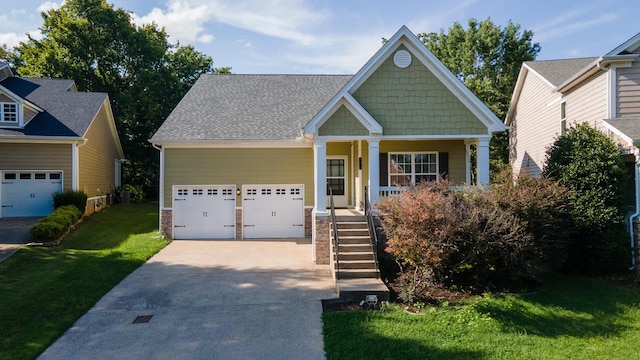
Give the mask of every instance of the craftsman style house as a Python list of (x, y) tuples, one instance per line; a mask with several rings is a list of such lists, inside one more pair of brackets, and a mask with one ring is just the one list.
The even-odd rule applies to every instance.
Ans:
[(329, 263), (329, 221), (327, 188), (331, 186), (336, 207), (362, 210), (366, 191), (373, 203), (385, 196), (393, 195), (399, 188), (413, 185), (421, 181), (436, 181), (443, 176), (458, 184), (469, 184), (471, 178), (470, 147), (475, 146), (477, 153), (477, 178), (480, 185), (489, 182), (489, 142), (493, 133), (506, 130), (504, 124), (455, 77), (406, 27), (402, 27), (355, 75), (202, 75), (150, 140), (161, 152), (160, 196), (161, 230), (165, 235), (178, 239), (313, 238), (313, 260), (320, 264)]

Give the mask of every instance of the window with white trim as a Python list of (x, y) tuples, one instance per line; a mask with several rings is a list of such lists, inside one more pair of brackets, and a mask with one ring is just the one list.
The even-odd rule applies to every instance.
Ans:
[(14, 122), (14, 123), (18, 121), (18, 103), (10, 103), (4, 102), (0, 104), (0, 121), (5, 122)]
[(434, 181), (438, 179), (438, 152), (422, 152), (420, 153), (389, 153), (389, 169), (388, 173), (389, 179), (389, 184), (395, 186), (410, 186), (418, 184), (422, 181)]

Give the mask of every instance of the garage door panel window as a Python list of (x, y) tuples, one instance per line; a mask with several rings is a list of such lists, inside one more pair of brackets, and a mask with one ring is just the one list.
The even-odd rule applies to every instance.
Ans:
[(15, 180), (17, 177), (18, 176), (14, 173), (5, 173), (4, 175), (4, 179), (7, 180)]

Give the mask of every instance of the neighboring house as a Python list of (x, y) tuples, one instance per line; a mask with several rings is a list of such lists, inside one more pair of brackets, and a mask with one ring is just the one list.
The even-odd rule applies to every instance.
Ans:
[(163, 234), (175, 238), (224, 238), (228, 239), (313, 237), (313, 260), (320, 264), (329, 263), (329, 229), (327, 185), (332, 187), (337, 207), (361, 209), (367, 190), (373, 202), (398, 190), (398, 186), (412, 185), (422, 180), (435, 180), (444, 174), (455, 184), (469, 184), (471, 176), (470, 148), (473, 144), (477, 150), (477, 177), (480, 184), (489, 182), (489, 142), (493, 133), (506, 130), (504, 124), (451, 73), (406, 27), (402, 27), (354, 76), (332, 75), (202, 75), (150, 140), (161, 152), (160, 196), (161, 228)]
[(120, 184), (120, 165), (124, 157), (107, 94), (78, 92), (73, 80), (43, 79), (15, 77), (7, 63), (0, 63), (0, 174), (2, 181), (0, 188), (0, 217), (46, 216), (53, 211), (53, 193), (65, 190), (82, 190), (89, 196), (87, 212), (103, 206), (107, 194)]
[[(586, 122), (611, 136), (623, 151), (623, 157), (631, 175), (639, 182), (638, 169), (640, 161), (640, 62), (640, 33), (601, 57), (526, 62), (522, 65), (505, 122), (510, 128), (510, 161), (515, 176), (525, 173), (537, 176), (541, 174), (546, 158), (546, 150), (565, 129), (572, 124)], [(636, 189), (630, 201), (635, 207), (636, 213), (631, 217), (636, 217), (640, 208), (640, 195)]]

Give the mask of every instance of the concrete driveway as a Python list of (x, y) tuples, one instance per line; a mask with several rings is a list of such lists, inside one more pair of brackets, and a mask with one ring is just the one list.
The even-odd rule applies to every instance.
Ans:
[[(315, 265), (311, 260), (311, 245), (309, 241), (239, 241), (194, 241), (176, 240), (115, 287), (41, 355), (39, 359), (291, 359), (324, 359), (321, 318), (322, 308), (321, 299), (336, 297), (329, 266)], [(136, 319), (149, 322), (134, 323)]]
[(41, 218), (38, 217), (26, 217), (22, 218), (0, 218), (0, 262), (4, 260), (10, 256), (31, 239), (29, 231), (32, 226)]

